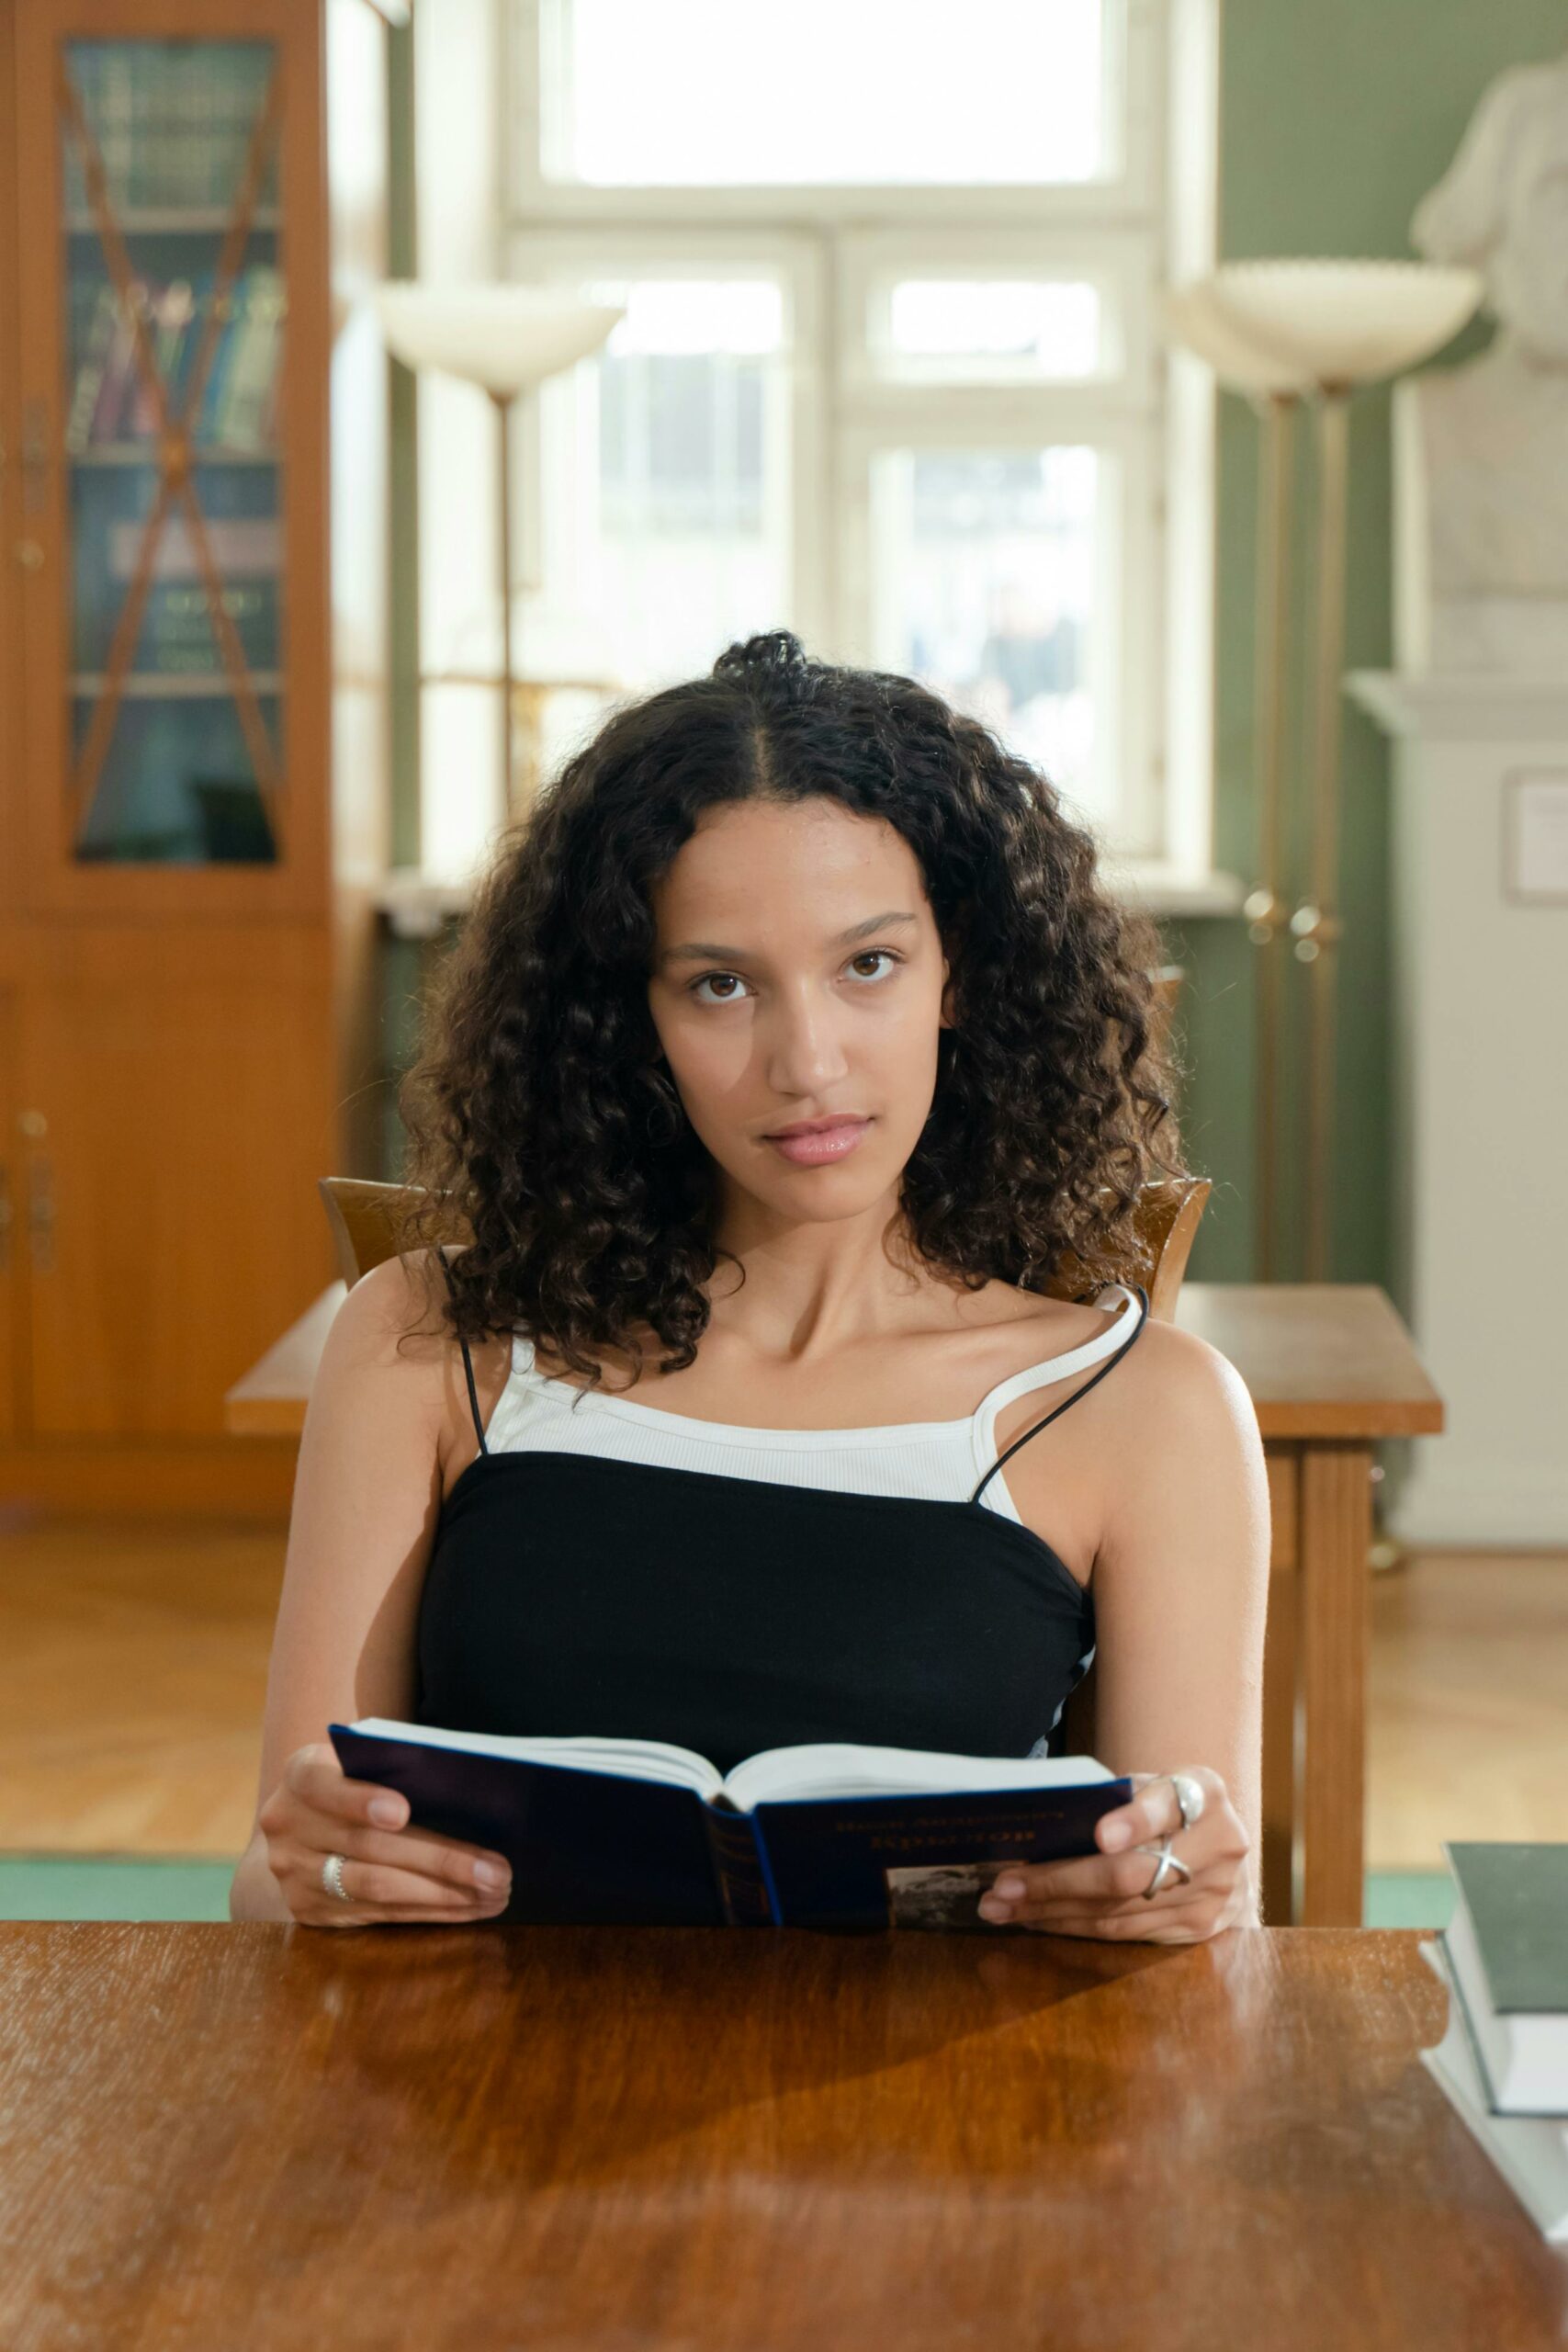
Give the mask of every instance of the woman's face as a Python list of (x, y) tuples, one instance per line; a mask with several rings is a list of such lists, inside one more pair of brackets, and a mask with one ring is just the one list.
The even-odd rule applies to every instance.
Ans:
[(948, 967), (917, 857), (899, 833), (883, 820), (860, 818), (829, 798), (731, 802), (707, 811), (651, 896), (657, 939), (648, 997), (656, 1030), (692, 1126), (731, 1185), (791, 1221), (844, 1218), (893, 1195), (931, 1108)]

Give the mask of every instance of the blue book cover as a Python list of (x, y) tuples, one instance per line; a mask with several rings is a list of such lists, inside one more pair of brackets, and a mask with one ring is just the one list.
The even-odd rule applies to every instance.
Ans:
[(1129, 1802), (1134, 1784), (1089, 1758), (1024, 1759), (953, 1757), (855, 1746), (804, 1746), (747, 1759), (727, 1780), (705, 1759), (660, 1743), (494, 1739), (367, 1718), (361, 1725), (330, 1724), (329, 1735), (346, 1776), (396, 1790), (408, 1799), (412, 1824), (503, 1853), (513, 1866), (513, 1896), (501, 1922), (752, 1925), (867, 1929), (911, 1926), (1007, 1934), (978, 1918), (978, 1897), (1007, 1865), (1094, 1854), (1097, 1819)]

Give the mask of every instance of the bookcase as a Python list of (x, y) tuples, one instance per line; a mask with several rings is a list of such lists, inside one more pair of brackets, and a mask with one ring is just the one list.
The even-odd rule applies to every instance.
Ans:
[(283, 1509), (292, 1471), (288, 1453), (224, 1436), (222, 1392), (333, 1276), (316, 1179), (378, 1170), (375, 892), (386, 862), (386, 364), (368, 297), (385, 266), (386, 9), (364, 0), (0, 0), (0, 1498), (129, 1510)]

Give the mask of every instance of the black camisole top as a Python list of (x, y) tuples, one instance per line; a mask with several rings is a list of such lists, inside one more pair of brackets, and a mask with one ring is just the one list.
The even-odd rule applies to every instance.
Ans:
[(723, 1772), (764, 1748), (807, 1742), (851, 1742), (995, 1757), (1046, 1756), (1066, 1698), (1094, 1657), (1094, 1603), (1049, 1544), (978, 1499), (1001, 1464), (1108, 1374), (1136, 1340), (1150, 1311), (1146, 1291), (1137, 1285), (1139, 1311), (1128, 1339), (1081, 1386), (999, 1454), (965, 1501), (847, 1493), (585, 1453), (488, 1450), (467, 1342), (464, 1367), (479, 1449), (444, 1500), (419, 1608), (415, 1721), (427, 1725), (514, 1736), (611, 1736), (670, 1741), (705, 1756)]

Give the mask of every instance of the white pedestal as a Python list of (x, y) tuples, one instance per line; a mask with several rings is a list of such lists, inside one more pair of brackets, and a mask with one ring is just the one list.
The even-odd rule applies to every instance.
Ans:
[[(1412, 1545), (1568, 1546), (1568, 891), (1551, 839), (1568, 782), (1568, 676), (1536, 679), (1360, 672), (1348, 676), (1346, 689), (1393, 738), (1393, 859), (1396, 1205), (1404, 1310), (1422, 1357), (1447, 1406), (1446, 1431), (1412, 1446), (1408, 1477), (1389, 1510), (1390, 1532)], [(1536, 852), (1521, 871), (1512, 831), (1522, 808)]]

